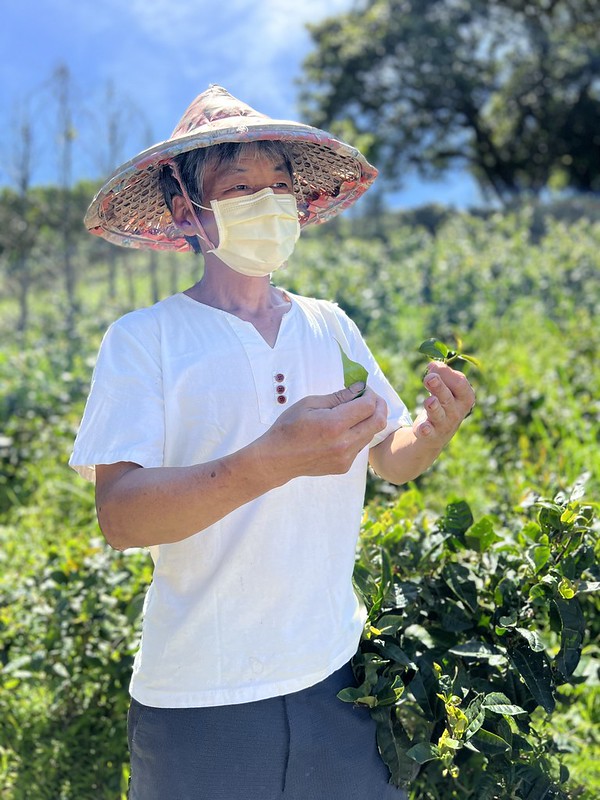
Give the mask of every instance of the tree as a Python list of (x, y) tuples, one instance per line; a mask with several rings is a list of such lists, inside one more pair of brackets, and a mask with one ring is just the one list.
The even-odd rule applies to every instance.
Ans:
[(522, 192), (538, 193), (551, 186), (587, 192), (600, 191), (600, 5), (593, 0), (363, 0), (349, 12), (308, 27), (316, 49), (304, 60), (305, 75), (301, 82), (301, 102), (309, 120), (357, 143), (394, 183), (410, 170), (435, 178), (451, 167), (467, 167), (484, 191), (505, 201)]
[(71, 79), (69, 70), (66, 65), (62, 64), (57, 67), (54, 77), (57, 98), (59, 154), (60, 162), (60, 174), (59, 183), (61, 190), (62, 205), (59, 226), (63, 240), (63, 264), (67, 303), (67, 326), (69, 330), (73, 330), (75, 316), (78, 309), (76, 294), (76, 274), (73, 264), (73, 250), (72, 223), (73, 209), (71, 203), (73, 145), (76, 135), (73, 119), (71, 92)]
[[(85, 113), (96, 134), (91, 140), (83, 145), (90, 155), (94, 166), (103, 177), (109, 176), (124, 159), (124, 153), (133, 139), (133, 147), (138, 146), (136, 140), (142, 139), (148, 147), (152, 142), (147, 127), (146, 115), (130, 98), (117, 90), (110, 79), (105, 85), (99, 97), (93, 99)], [(117, 297), (117, 280), (119, 249), (111, 245), (103, 249), (108, 270), (108, 294), (111, 301)], [(130, 295), (132, 290), (130, 272), (127, 273)]]
[(29, 315), (29, 294), (33, 282), (31, 271), (30, 255), (32, 248), (32, 233), (28, 194), (31, 178), (31, 164), (32, 134), (30, 120), (26, 110), (24, 111), (19, 128), (20, 137), (18, 141), (13, 164), (18, 192), (13, 204), (9, 208), (11, 217), (2, 228), (3, 232), (1, 240), (0, 250), (10, 249), (10, 253), (8, 261), (11, 267), (10, 274), (17, 286), (19, 303), (19, 318), (17, 324), (17, 330), (22, 333), (27, 327)]

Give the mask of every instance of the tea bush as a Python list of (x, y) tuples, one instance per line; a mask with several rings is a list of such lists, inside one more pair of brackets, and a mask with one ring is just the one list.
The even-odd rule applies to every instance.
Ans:
[[(371, 613), (354, 666), (364, 688), (345, 699), (370, 703), (379, 722), (382, 751), (397, 781), (413, 775), (412, 800), (467, 798), (597, 798), (600, 794), (598, 654), (598, 532), (592, 513), (600, 479), (598, 440), (600, 374), (597, 370), (599, 297), (593, 286), (600, 267), (600, 224), (543, 218), (538, 210), (486, 215), (436, 214), (434, 224), (412, 225), (391, 215), (370, 225), (372, 236), (356, 237), (357, 221), (344, 219), (302, 237), (288, 270), (276, 277), (291, 290), (337, 300), (362, 328), (388, 376), (413, 411), (422, 403), (425, 359), (417, 347), (431, 335), (451, 343), (457, 335), (483, 365), (472, 377), (479, 404), (436, 464), (409, 487), (398, 490), (370, 476), (356, 577)], [(76, 330), (65, 328), (64, 295), (47, 283), (31, 295), (30, 330), (15, 334), (18, 307), (7, 291), (14, 277), (0, 256), (0, 637), (0, 796), (9, 800), (113, 800), (123, 794), (127, 776), (125, 725), (127, 688), (144, 590), (152, 575), (144, 552), (114, 553), (98, 537), (92, 490), (66, 466), (102, 334), (109, 322), (131, 306), (152, 303), (157, 272), (161, 295), (184, 288), (199, 276), (199, 260), (179, 255), (150, 263), (142, 253), (120, 252), (117, 291), (109, 290), (107, 262), (96, 241), (87, 236), (73, 254), (82, 291)], [(585, 496), (566, 489), (587, 471)]]
[(575, 674), (581, 661), (598, 691), (598, 592), (600, 585), (598, 530), (591, 505), (582, 501), (582, 484), (550, 501), (532, 496), (503, 523), (488, 514), (475, 522), (466, 501), (452, 501), (443, 516), (432, 521), (415, 489), (390, 508), (369, 507), (354, 579), (369, 611), (362, 643), (353, 665), (360, 687), (342, 690), (340, 699), (368, 706), (377, 722), (379, 747), (395, 784), (410, 786), (415, 798), (494, 800), (506, 798), (593, 797), (570, 773), (544, 720), (569, 700), (560, 694), (563, 686), (580, 684), (584, 676)]
[(138, 622), (149, 577), (148, 558), (143, 554), (124, 556), (108, 549), (103, 541), (92, 539), (84, 546), (79, 542), (48, 551), (42, 567), (24, 577), (19, 583), (0, 587), (0, 734), (2, 765), (0, 784), (4, 795), (19, 800), (63, 800), (81, 798), (116, 800), (125, 788), (127, 690), (137, 642)]

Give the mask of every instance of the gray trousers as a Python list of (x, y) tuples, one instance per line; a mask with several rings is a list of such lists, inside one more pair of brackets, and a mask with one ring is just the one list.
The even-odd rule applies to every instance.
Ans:
[(342, 702), (335, 695), (340, 689), (354, 684), (351, 668), (347, 665), (321, 683), (293, 694), (241, 705), (201, 708), (167, 709), (149, 707), (132, 700), (128, 717), (128, 732), (131, 763), (130, 800), (406, 800), (406, 794), (388, 783), (389, 773), (376, 748), (375, 725), (368, 711)]

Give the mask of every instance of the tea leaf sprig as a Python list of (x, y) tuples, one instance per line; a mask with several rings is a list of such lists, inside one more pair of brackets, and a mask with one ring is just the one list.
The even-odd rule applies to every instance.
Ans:
[(436, 338), (432, 337), (422, 342), (418, 349), (419, 352), (425, 355), (431, 360), (437, 360), (454, 367), (460, 369), (468, 363), (479, 369), (481, 368), (481, 362), (473, 356), (462, 352), (462, 340), (456, 337), (456, 349), (450, 348), (447, 344)]

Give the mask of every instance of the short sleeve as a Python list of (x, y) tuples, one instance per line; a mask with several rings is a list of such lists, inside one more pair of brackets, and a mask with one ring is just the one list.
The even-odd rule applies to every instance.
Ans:
[(353, 360), (364, 366), (368, 373), (367, 385), (385, 400), (388, 408), (388, 422), (386, 428), (374, 437), (370, 446), (374, 446), (385, 440), (389, 435), (399, 428), (412, 425), (412, 418), (406, 406), (388, 380), (384, 374), (361, 334), (357, 326), (340, 307), (334, 304), (328, 304), (335, 316), (336, 324), (342, 334), (345, 341), (339, 343), (348, 347), (346, 354)]
[(158, 326), (147, 310), (128, 313), (110, 327), (103, 338), (81, 424), (68, 464), (87, 480), (95, 481), (95, 464), (109, 464), (123, 461), (134, 462), (143, 467), (157, 467), (163, 465), (165, 427), (160, 342)]

